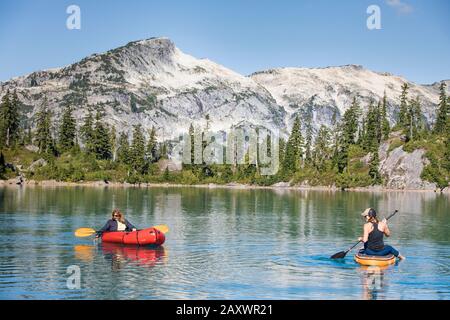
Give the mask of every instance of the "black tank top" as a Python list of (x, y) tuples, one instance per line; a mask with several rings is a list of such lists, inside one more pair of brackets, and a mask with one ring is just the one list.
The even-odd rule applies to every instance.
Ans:
[(368, 238), (367, 247), (372, 250), (378, 251), (384, 249), (384, 243), (383, 241), (384, 233), (379, 230), (378, 228), (378, 224), (376, 223), (372, 223), (373, 227), (373, 230), (369, 233)]

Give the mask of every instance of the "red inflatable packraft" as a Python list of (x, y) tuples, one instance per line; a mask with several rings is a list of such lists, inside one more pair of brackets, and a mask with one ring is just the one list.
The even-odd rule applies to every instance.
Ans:
[(101, 238), (103, 242), (116, 243), (126, 244), (141, 245), (162, 245), (165, 241), (165, 235), (160, 231), (154, 228), (149, 228), (145, 229), (131, 232), (115, 231), (117, 232), (106, 232), (102, 234)]

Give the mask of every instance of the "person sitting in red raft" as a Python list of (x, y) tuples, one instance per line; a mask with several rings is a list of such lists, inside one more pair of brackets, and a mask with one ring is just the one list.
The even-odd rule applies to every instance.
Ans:
[(124, 231), (128, 232), (132, 231), (136, 231), (136, 228), (129, 221), (125, 219), (124, 215), (118, 209), (114, 209), (112, 213), (112, 219), (108, 220), (104, 226), (98, 231), (96, 233), (96, 238), (98, 238), (105, 232), (120, 231)]

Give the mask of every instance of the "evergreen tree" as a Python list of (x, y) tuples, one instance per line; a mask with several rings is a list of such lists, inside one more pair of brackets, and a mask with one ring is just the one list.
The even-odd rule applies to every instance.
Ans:
[[(445, 134), (445, 147), (443, 163), (444, 168), (446, 169), (448, 174), (450, 175), (450, 117), (447, 117), (447, 120)], [(448, 100), (449, 106), (450, 104), (450, 98), (449, 96)], [(450, 180), (450, 176), (449, 175), (448, 180)]]
[(390, 130), (390, 125), (387, 116), (387, 100), (386, 93), (385, 91), (383, 98), (381, 106), (380, 114), (381, 120), (381, 140), (383, 141), (388, 139), (389, 138)]
[(284, 163), (284, 159), (286, 146), (286, 141), (282, 138), (280, 138), (279, 143), (279, 164), (281, 167)]
[(30, 126), (27, 126), (26, 130), (25, 145), (29, 145), (32, 144), (33, 138), (33, 136), (32, 131)]
[(326, 161), (330, 160), (332, 156), (332, 151), (330, 145), (330, 139), (331, 135), (329, 130), (326, 126), (322, 125), (320, 128), (316, 138), (312, 154), (312, 161), (315, 168), (319, 171), (324, 171), (326, 168)]
[[(272, 137), (270, 133), (269, 133), (263, 139), (263, 141), (261, 142), (266, 144), (266, 153), (268, 157), (272, 157)], [(260, 159), (260, 157), (258, 152), (258, 159)], [(257, 149), (259, 153), (259, 151), (259, 147), (258, 149)]]
[(46, 107), (44, 101), (44, 105), (42, 108), (37, 114), (37, 118), (35, 140), (36, 144), (39, 149), (39, 153), (47, 155), (55, 155), (57, 154), (55, 145), (54, 140), (51, 133), (51, 113)]
[(419, 95), (416, 99), (411, 101), (408, 105), (407, 117), (404, 129), (406, 134), (406, 140), (408, 141), (412, 140), (416, 140), (420, 138), (420, 134), (423, 133), (425, 127), (424, 123), (423, 116), (421, 109), (421, 105)]
[[(168, 159), (168, 150), (167, 143), (165, 142), (163, 142), (159, 144), (159, 150), (160, 158), (164, 159)], [(203, 150), (204, 148), (206, 143), (207, 142), (203, 141)]]
[(348, 165), (348, 154), (349, 146), (355, 144), (356, 135), (358, 128), (359, 119), (361, 112), (360, 107), (356, 98), (356, 96), (353, 100), (352, 105), (345, 112), (342, 118), (338, 129), (339, 133), (338, 138), (337, 136), (335, 147), (334, 162), (338, 169), (338, 173), (342, 173)]
[(446, 128), (447, 120), (450, 116), (450, 105), (447, 98), (445, 90), (446, 86), (445, 82), (441, 82), (440, 89), (439, 105), (435, 125), (433, 130), (435, 134), (440, 134), (444, 132)]
[(6, 163), (3, 152), (0, 152), (0, 178), (3, 179), (4, 179), (4, 175), (6, 172)]
[(91, 108), (90, 110), (89, 108), (88, 113), (84, 119), (84, 122), (80, 129), (80, 132), (85, 151), (88, 153), (95, 153), (94, 129), (93, 127), (94, 125), (94, 120)]
[(414, 109), (415, 120), (417, 132), (417, 134), (419, 138), (423, 136), (426, 132), (428, 129), (425, 116), (424, 115), (422, 109), (421, 103), (420, 96), (418, 95), (415, 100)]
[(311, 123), (312, 119), (309, 119), (311, 120), (307, 122), (306, 129), (305, 151), (305, 163), (308, 165), (312, 164), (312, 142), (313, 144), (312, 137), (312, 127)]
[(330, 147), (332, 151), (332, 154), (333, 166), (336, 167), (338, 166), (339, 150), (339, 145), (341, 138), (341, 123), (337, 123), (337, 109), (335, 109), (334, 114), (333, 112), (331, 131), (331, 145)]
[(347, 168), (348, 164), (348, 153), (349, 145), (345, 143), (341, 142), (337, 144), (336, 151), (334, 159), (334, 161), (337, 167), (339, 173), (343, 173), (346, 168)]
[(17, 140), (16, 145), (20, 147), (24, 147), (25, 145), (26, 132), (22, 126), (19, 126), (19, 128), (17, 132), (18, 137)]
[(421, 105), (420, 96), (418, 95), (414, 101), (413, 104), (412, 108), (413, 108), (412, 112), (414, 119), (413, 117), (413, 122), (414, 126), (413, 129), (414, 139), (419, 139), (424, 133), (426, 129), (426, 125), (423, 114)]
[(408, 91), (409, 87), (407, 83), (402, 84), (402, 92), (400, 98), (401, 103), (400, 104), (400, 108), (399, 112), (397, 125), (402, 128), (406, 128), (408, 125)]
[(380, 122), (379, 107), (376, 107), (371, 103), (368, 109), (366, 120), (366, 130), (363, 145), (364, 150), (371, 152), (378, 149), (379, 144), (381, 139), (381, 127)]
[(135, 125), (134, 127), (132, 144), (131, 146), (130, 153), (131, 167), (135, 170), (140, 174), (144, 173), (146, 168), (145, 155), (145, 139), (142, 130), (141, 125)]
[(378, 102), (377, 106), (374, 111), (375, 115), (376, 123), (375, 128), (376, 126), (376, 137), (378, 144), (381, 143), (383, 135), (382, 128), (383, 125), (382, 120), (382, 116), (381, 112), (382, 110), (382, 106), (381, 102)]
[(30, 131), (31, 133), (29, 126), (25, 120), (23, 123), (21, 123), (19, 131), (19, 143), (20, 147), (24, 148), (27, 145), (31, 144), (31, 138)]
[(116, 128), (114, 125), (111, 127), (110, 134), (110, 138), (109, 136), (111, 151), (111, 157), (114, 162), (116, 160), (117, 152), (117, 135)]
[(380, 143), (382, 138), (382, 118), (381, 113), (382, 109), (382, 105), (380, 102), (376, 107), (372, 102), (369, 106), (366, 118), (366, 132), (364, 141), (363, 146), (364, 150), (370, 152), (371, 156), (369, 167), (369, 176), (371, 177), (373, 185), (381, 183), (381, 177), (378, 170), (379, 168), (379, 155), (378, 155)]
[(404, 128), (405, 126), (406, 136), (406, 141), (409, 141), (414, 139), (416, 133), (414, 120), (415, 118), (415, 113), (414, 111), (416, 107), (415, 106), (415, 101), (413, 100), (412, 99), (408, 105), (408, 109), (406, 122)]
[(117, 161), (124, 164), (131, 164), (130, 153), (130, 146), (128, 136), (125, 132), (121, 132), (119, 138), (118, 142), (117, 157)]
[(59, 142), (60, 148), (62, 152), (67, 151), (73, 148), (75, 144), (76, 130), (76, 123), (74, 118), (72, 114), (72, 108), (67, 106), (63, 114), (59, 130)]
[(165, 181), (169, 181), (170, 180), (170, 176), (168, 166), (165, 167), (167, 168), (165, 168), (163, 177)]
[(300, 129), (300, 121), (297, 116), (294, 121), (293, 127), (290, 136), (286, 145), (286, 150), (283, 164), (283, 168), (286, 173), (292, 173), (299, 169), (301, 164), (301, 160), (303, 155), (303, 140)]
[(100, 111), (97, 111), (96, 116), (93, 133), (93, 151), (97, 159), (102, 159), (106, 160), (111, 159), (112, 155), (111, 147), (110, 142), (110, 134), (107, 126), (103, 123), (102, 118)]
[(355, 144), (356, 134), (358, 130), (358, 121), (360, 114), (360, 107), (358, 103), (356, 98), (354, 98), (351, 107), (345, 111), (342, 121), (342, 125), (343, 143), (348, 145)]
[(361, 126), (359, 129), (358, 134), (358, 138), (356, 144), (362, 147), (366, 144), (366, 137), (367, 133), (366, 129), (367, 117), (364, 117), (362, 121)]
[(154, 127), (152, 127), (146, 149), (146, 157), (150, 163), (153, 163), (157, 161), (157, 146), (156, 131)]
[(2, 99), (0, 106), (0, 146), (4, 146), (9, 147), (14, 146), (18, 142), (19, 138), (19, 128), (20, 124), (18, 107), (19, 109), (19, 101), (15, 90), (11, 99), (9, 89)]
[(16, 90), (15, 90), (13, 94), (13, 95), (9, 117), (9, 140), (8, 142), (10, 146), (12, 146), (18, 141), (19, 137), (20, 125), (19, 104), (20, 102), (18, 98)]
[(74, 146), (72, 149), (72, 153), (74, 154), (78, 154), (82, 151), (81, 150), (79, 142), (78, 133), (75, 135)]
[(194, 163), (195, 157), (195, 130), (193, 124), (191, 123), (189, 128), (189, 132), (191, 148), (191, 153), (190, 157), (191, 161), (191, 165), (195, 164)]
[(380, 162), (379, 159), (378, 149), (372, 151), (371, 155), (371, 159), (369, 167), (369, 176), (371, 177), (372, 181), (372, 185), (382, 184), (382, 180), (379, 171), (379, 166)]

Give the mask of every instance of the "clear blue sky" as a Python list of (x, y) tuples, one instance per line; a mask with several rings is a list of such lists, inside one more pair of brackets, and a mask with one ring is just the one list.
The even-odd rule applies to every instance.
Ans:
[[(0, 81), (41, 69), (64, 66), (77, 61), (93, 53), (103, 52), (135, 40), (159, 36), (170, 37), (181, 50), (198, 58), (205, 57), (243, 74), (275, 67), (291, 66), (306, 67), (321, 67), (333, 65), (358, 64), (376, 71), (385, 71), (404, 76), (417, 83), (429, 83), (450, 78), (450, 0), (347, 0), (343, 1), (259, 0), (171, 0), (145, 1), (129, 0), (125, 1), (87, 0), (1, 0), (0, 8)], [(66, 7), (76, 3), (81, 9), (81, 30), (67, 30), (66, 25)], [(382, 29), (370, 31), (366, 27), (367, 7), (372, 4), (380, 5)]]

